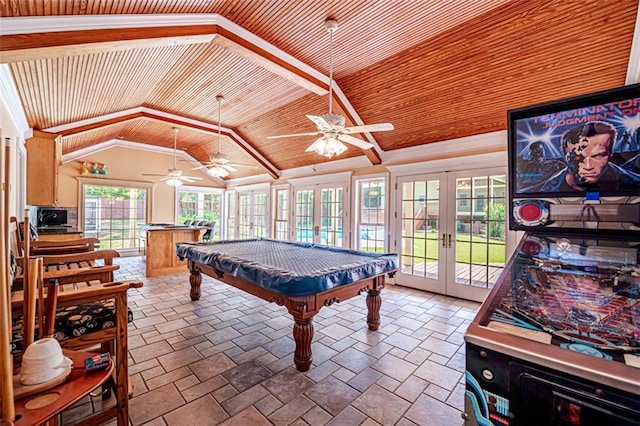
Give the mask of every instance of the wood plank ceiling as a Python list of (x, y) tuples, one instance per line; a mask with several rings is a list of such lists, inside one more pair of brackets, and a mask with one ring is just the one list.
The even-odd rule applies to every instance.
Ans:
[[(224, 94), (221, 114), (222, 134), (220, 149), (235, 163), (256, 163), (259, 168), (243, 168), (231, 178), (268, 172), (275, 177), (280, 171), (331, 160), (303, 150), (313, 142), (314, 136), (269, 140), (266, 136), (315, 131), (305, 114), (324, 114), (328, 108), (329, 37), (322, 23), (329, 17), (339, 21), (339, 30), (334, 36), (334, 78), (344, 97), (334, 97), (334, 111), (347, 116), (347, 124), (392, 122), (396, 130), (371, 134), (377, 146), (365, 151), (351, 146), (340, 158), (366, 156), (371, 164), (384, 163), (385, 152), (505, 129), (508, 109), (624, 85), (638, 6), (638, 0), (602, 2), (583, 0), (384, 1), (288, 1), (284, 0), (210, 1), (123, 0), (97, 1), (0, 0), (2, 22), (29, 27), (29, 22), (6, 18), (85, 16), (76, 31), (34, 29), (12, 33), (0, 27), (0, 62), (9, 64), (29, 125), (37, 129), (63, 129), (63, 153), (72, 153), (116, 138), (169, 148), (173, 145), (172, 126), (180, 126), (179, 147), (202, 163), (208, 161), (208, 154), (217, 151), (217, 94)], [(195, 14), (218, 14), (222, 20), (213, 25), (160, 25), (154, 14)], [(131, 15), (157, 23), (126, 28), (104, 27), (110, 15)], [(289, 59), (295, 58), (312, 71), (303, 71)], [(100, 15), (101, 21), (89, 21), (89, 15)]]

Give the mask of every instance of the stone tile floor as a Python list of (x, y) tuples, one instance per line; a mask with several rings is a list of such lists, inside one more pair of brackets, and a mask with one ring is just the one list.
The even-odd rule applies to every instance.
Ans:
[[(294, 342), (292, 336), (293, 320), (284, 307), (269, 303), (203, 275), (201, 300), (194, 302), (189, 299), (188, 272), (144, 279), (144, 257), (118, 258), (117, 280), (136, 279), (144, 281), (144, 288), (129, 290), (129, 305), (135, 315), (129, 329), (129, 374), (135, 390), (130, 402), (130, 421), (133, 426), (228, 425), (462, 425), (465, 350), (463, 335), (480, 304), (390, 284), (382, 291), (381, 326), (377, 332), (367, 330), (365, 295), (323, 308), (314, 318), (313, 363), (309, 372), (299, 373), (293, 363)], [(63, 424), (67, 424), (101, 404), (100, 398), (87, 398), (63, 415)]]

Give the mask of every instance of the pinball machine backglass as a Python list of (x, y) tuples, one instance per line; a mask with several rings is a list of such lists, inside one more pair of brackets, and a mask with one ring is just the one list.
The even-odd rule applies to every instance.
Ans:
[(509, 162), (509, 229), (525, 231), (513, 256), (465, 334), (466, 357), (465, 425), (640, 425), (640, 84), (610, 90), (508, 112)]

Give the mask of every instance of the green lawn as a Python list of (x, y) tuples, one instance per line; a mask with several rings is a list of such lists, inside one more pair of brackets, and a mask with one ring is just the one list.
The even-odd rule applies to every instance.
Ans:
[[(490, 263), (505, 264), (505, 243), (497, 239), (489, 239), (479, 236), (472, 236), (464, 234), (457, 234), (455, 245), (457, 262), (483, 264)], [(434, 232), (425, 233), (417, 230), (414, 234), (414, 243), (413, 252), (414, 256), (420, 257), (425, 256), (427, 262), (433, 262), (437, 261), (439, 245), (442, 241), (438, 239), (439, 234)]]

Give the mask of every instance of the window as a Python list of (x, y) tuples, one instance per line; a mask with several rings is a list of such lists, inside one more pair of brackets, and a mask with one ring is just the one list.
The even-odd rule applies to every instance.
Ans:
[(147, 215), (149, 200), (149, 189), (150, 185), (134, 183), (113, 181), (111, 185), (105, 185), (103, 180), (87, 178), (80, 178), (81, 204), (81, 212), (82, 216), (80, 221), (85, 237), (94, 237), (100, 239), (100, 249), (131, 250), (137, 250), (139, 242), (139, 226), (147, 222)]
[(226, 193), (226, 216), (225, 238), (228, 239), (236, 239), (236, 227), (237, 205), (237, 192), (231, 191)]
[(356, 205), (356, 248), (360, 250), (378, 252), (383, 252), (385, 249), (386, 231), (386, 186), (384, 177), (356, 180), (356, 192), (357, 196)]
[(296, 190), (295, 218), (296, 236), (296, 241), (305, 242), (313, 242), (314, 236), (314, 195), (315, 193), (313, 189)]
[(238, 239), (246, 239), (251, 237), (251, 230), (252, 226), (251, 217), (251, 193), (246, 193), (238, 195)]
[(377, 209), (382, 206), (383, 196), (383, 187), (382, 190), (379, 186), (379, 182), (373, 183), (367, 183), (362, 184), (362, 207), (369, 209)]
[(205, 221), (211, 223), (215, 222), (218, 226), (214, 227), (214, 235), (210, 238), (213, 240), (220, 240), (220, 234), (221, 203), (222, 197), (220, 192), (214, 192), (210, 190), (189, 188), (185, 189), (180, 188), (178, 191), (178, 223), (184, 223), (187, 221)]
[(274, 238), (284, 240), (289, 240), (288, 227), (288, 217), (290, 212), (289, 209), (288, 188), (278, 188), (274, 190), (275, 194), (274, 200), (275, 202), (274, 210), (275, 214), (274, 225)]
[(268, 209), (267, 198), (267, 193), (265, 192), (263, 193), (253, 193), (253, 221), (254, 225), (253, 234), (254, 237), (268, 237), (267, 228)]

